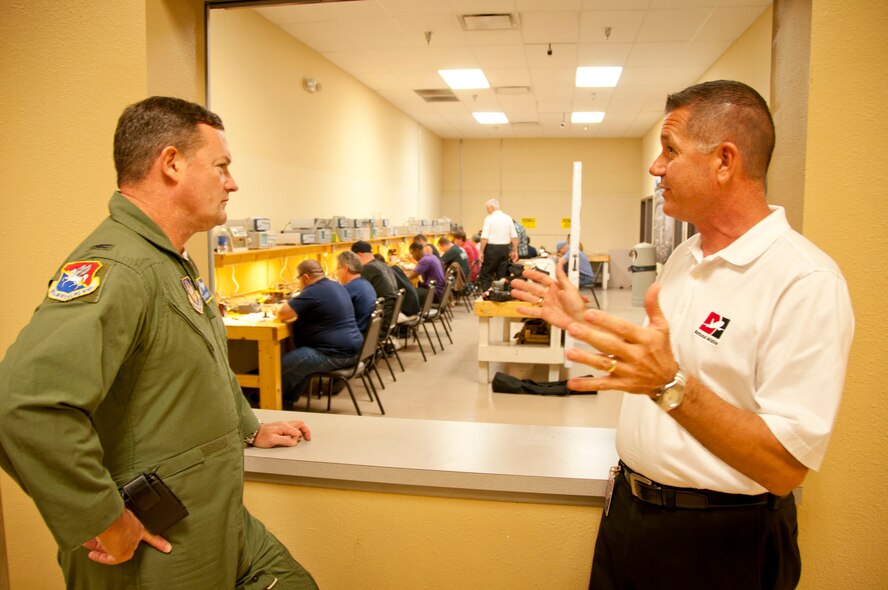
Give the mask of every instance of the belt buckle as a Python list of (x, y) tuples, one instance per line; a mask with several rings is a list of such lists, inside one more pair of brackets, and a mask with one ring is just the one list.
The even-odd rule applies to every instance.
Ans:
[(646, 499), (642, 494), (638, 486), (641, 484), (653, 486), (653, 481), (634, 472), (628, 473), (631, 492), (636, 497), (644, 500)]

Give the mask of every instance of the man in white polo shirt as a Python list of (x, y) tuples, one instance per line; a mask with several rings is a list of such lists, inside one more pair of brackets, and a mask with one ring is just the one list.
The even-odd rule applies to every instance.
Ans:
[(524, 273), (540, 285), (521, 281), (513, 295), (543, 306), (518, 309), (561, 326), (598, 352), (571, 349), (568, 358), (604, 372), (600, 377), (572, 379), (567, 386), (577, 390), (625, 390), (617, 436), (620, 465), (614, 468), (597, 539), (590, 588), (789, 589), (797, 585), (801, 570), (793, 489), (822, 464), (841, 397), (853, 331), (853, 316), (846, 282), (833, 260), (788, 225), (783, 209), (766, 204), (765, 178), (774, 144), (774, 126), (765, 100), (751, 88), (735, 81), (705, 82), (669, 96), (661, 136), (662, 151), (649, 170), (661, 180), (667, 215), (693, 223), (700, 232), (677, 248), (646, 296), (647, 321), (643, 328), (597, 310), (586, 311), (578, 293), (561, 271), (556, 282), (541, 273)]
[(479, 250), (481, 265), (479, 276), (479, 285), (482, 291), (489, 289), (493, 281), (507, 276), (509, 263), (517, 259), (518, 236), (512, 218), (500, 210), (500, 203), (495, 199), (491, 199), (486, 202), (487, 216), (484, 220)]

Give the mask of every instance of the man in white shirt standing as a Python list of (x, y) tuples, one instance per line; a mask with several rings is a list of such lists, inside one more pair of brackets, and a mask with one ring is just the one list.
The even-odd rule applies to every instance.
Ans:
[(787, 224), (783, 208), (767, 205), (765, 179), (775, 140), (773, 123), (767, 104), (757, 92), (740, 82), (716, 81), (696, 85), (668, 97), (661, 137), (662, 151), (649, 169), (661, 182), (667, 215), (693, 223), (700, 232), (676, 248), (646, 298), (647, 322), (640, 327), (597, 310), (585, 311), (582, 299), (561, 271), (556, 281), (541, 273), (524, 273), (539, 284), (519, 282), (512, 294), (542, 307), (518, 308), (562, 327), (597, 351), (569, 349), (568, 358), (604, 372), (600, 377), (573, 379), (567, 385), (575, 390), (621, 390), (625, 392), (617, 434), (620, 465), (613, 469), (595, 550), (590, 588), (794, 589), (802, 573), (793, 489), (822, 464), (841, 398), (854, 324), (847, 284), (835, 262)]
[(486, 202), (487, 216), (484, 221), (482, 231), (479, 251), (481, 264), (479, 275), (479, 285), (482, 291), (489, 289), (493, 281), (507, 276), (509, 263), (518, 259), (517, 251), (518, 243), (518, 236), (512, 218), (500, 210), (500, 203), (495, 199), (491, 199)]

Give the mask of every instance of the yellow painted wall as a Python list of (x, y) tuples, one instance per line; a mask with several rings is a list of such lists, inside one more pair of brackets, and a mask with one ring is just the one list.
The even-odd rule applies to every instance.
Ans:
[(310, 570), (323, 590), (353, 590), (359, 588), (378, 590), (510, 590), (538, 588), (565, 590), (587, 588), (593, 549), (601, 509), (596, 508), (439, 498), (287, 486), (248, 482), (245, 503), (291, 550), (297, 560)]
[(573, 162), (580, 161), (583, 165), (583, 199), (581, 237), (586, 252), (604, 252), (612, 248), (631, 248), (637, 242), (639, 209), (638, 196), (641, 190), (637, 175), (638, 163), (641, 156), (641, 141), (637, 139), (464, 139), (444, 141), (443, 160), (444, 215), (461, 220), (469, 235), (481, 229), (486, 213), (484, 203), (491, 198), (499, 199), (503, 210), (515, 218), (537, 218), (537, 228), (527, 230), (533, 244), (553, 249), (557, 241), (564, 240), (568, 230), (561, 228), (561, 218), (570, 218)]
[[(251, 216), (272, 217), (272, 230), (279, 231), (290, 218), (345, 216), (350, 217), (387, 217), (400, 226), (408, 217), (429, 218), (440, 216), (440, 178), (441, 140), (372, 91), (250, 9), (213, 10), (210, 15), (210, 106), (223, 116), (234, 161), (231, 170), (241, 189), (233, 195), (228, 207), (230, 219)], [(322, 90), (311, 95), (302, 88), (303, 77), (316, 78)]]
[[(0, 355), (6, 350), (43, 297), (48, 281), (64, 258), (107, 213), (107, 202), (116, 185), (112, 153), (113, 132), (123, 107), (157, 92), (203, 102), (203, 3), (199, 0), (121, 0), (111, 10), (103, 3), (68, 0), (0, 2), (0, 78), (0, 127), (3, 131), (0, 156), (6, 170), (4, 196), (0, 201), (0, 215), (5, 222), (0, 244), (6, 254), (6, 272), (9, 279), (8, 297), (0, 310)], [(55, 544), (29, 498), (3, 473), (0, 484), (11, 588), (62, 588), (62, 580), (55, 559)], [(191, 249), (201, 263), (205, 238), (197, 236)]]
[(841, 588), (870, 589), (885, 588), (888, 583), (888, 513), (884, 482), (888, 474), (888, 413), (885, 398), (888, 369), (883, 322), (888, 282), (888, 258), (885, 241), (888, 236), (888, 202), (881, 193), (888, 184), (888, 171), (878, 160), (888, 132), (885, 114), (888, 83), (888, 36), (888, 11), (883, 3), (813, 0), (804, 215), (804, 233), (837, 261), (849, 282), (856, 319), (856, 333), (843, 400), (830, 448), (821, 472), (806, 477), (805, 498), (800, 511), (800, 536), (804, 565), (802, 589)]

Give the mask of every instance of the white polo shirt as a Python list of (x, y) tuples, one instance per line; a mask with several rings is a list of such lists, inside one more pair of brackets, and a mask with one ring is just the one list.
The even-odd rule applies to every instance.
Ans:
[(512, 218), (501, 210), (495, 210), (485, 218), (482, 230), (481, 237), (487, 240), (490, 245), (506, 245), (510, 244), (512, 238), (517, 239), (517, 233)]
[[(838, 266), (824, 253), (788, 225), (783, 208), (771, 207), (772, 213), (724, 250), (703, 258), (698, 234), (677, 247), (663, 269), (659, 301), (669, 325), (672, 349), (680, 366), (729, 403), (758, 414), (785, 448), (806, 467), (816, 470), (822, 463), (841, 397), (854, 324), (848, 288)], [(764, 493), (764, 488), (717, 458), (647, 396), (625, 394), (617, 436), (617, 453), (631, 468), (662, 484), (746, 494)]]

